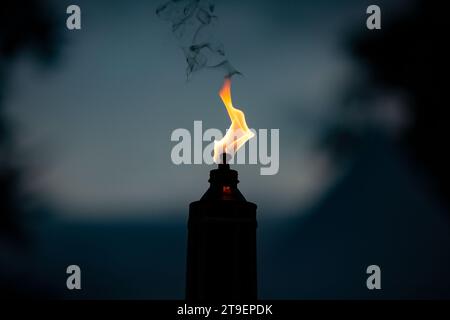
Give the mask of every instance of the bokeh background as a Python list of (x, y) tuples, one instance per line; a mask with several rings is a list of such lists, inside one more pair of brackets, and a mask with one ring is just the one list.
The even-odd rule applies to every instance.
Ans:
[[(382, 11), (382, 30), (369, 31), (366, 27), (366, 9), (372, 2), (360, 0), (334, 1), (215, 1), (219, 24), (216, 35), (225, 46), (227, 56), (243, 75), (233, 77), (233, 100), (245, 113), (250, 128), (280, 129), (280, 170), (276, 176), (260, 176), (260, 165), (235, 165), (240, 175), (240, 189), (248, 200), (258, 204), (258, 257), (259, 297), (265, 299), (450, 298), (450, 223), (446, 93), (448, 61), (447, 32), (444, 10), (435, 3), (402, 0), (376, 1)], [(217, 72), (202, 70), (186, 81), (184, 56), (167, 23), (156, 16), (154, 11), (163, 1), (68, 1), (6, 0), (0, 6), (0, 286), (1, 296), (34, 298), (141, 299), (183, 299), (188, 203), (199, 199), (208, 186), (209, 165), (172, 165), (170, 135), (175, 128), (193, 129), (193, 120), (203, 120), (203, 128), (228, 128), (229, 122), (217, 93), (224, 79)], [(82, 291), (66, 290), (66, 266), (77, 263), (82, 269)], [(366, 287), (366, 268), (373, 263), (382, 267), (382, 290), (369, 291)], [(82, 7), (82, 30), (66, 30), (66, 8), (73, 3)]]

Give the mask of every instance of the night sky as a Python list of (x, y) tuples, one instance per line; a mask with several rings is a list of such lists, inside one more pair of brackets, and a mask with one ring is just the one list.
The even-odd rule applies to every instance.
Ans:
[[(176, 166), (170, 161), (170, 152), (175, 143), (170, 141), (171, 132), (178, 127), (193, 130), (193, 120), (202, 120), (204, 129), (217, 128), (223, 131), (229, 126), (229, 120), (217, 93), (223, 81), (221, 73), (202, 70), (186, 81), (184, 56), (170, 30), (170, 24), (154, 15), (159, 2), (79, 1), (82, 12), (82, 31), (61, 30), (60, 39), (60, 56), (50, 69), (37, 66), (31, 56), (24, 54), (16, 61), (7, 102), (7, 108), (18, 127), (18, 139), (24, 152), (36, 162), (37, 173), (29, 183), (31, 189), (59, 208), (61, 216), (67, 213), (93, 215), (102, 212), (139, 210), (143, 208), (154, 208), (148, 214), (155, 215), (169, 210), (184, 215), (187, 203), (200, 197), (207, 186), (208, 165)], [(228, 57), (243, 76), (234, 76), (232, 91), (235, 104), (246, 113), (247, 122), (252, 129), (280, 129), (280, 170), (275, 176), (260, 176), (259, 165), (240, 165), (241, 188), (247, 198), (258, 202), (265, 213), (287, 214), (310, 205), (332, 184), (341, 169), (335, 167), (325, 152), (316, 147), (317, 141), (330, 122), (341, 121), (336, 115), (343, 89), (362, 76), (346, 51), (345, 42), (351, 32), (365, 27), (365, 1), (347, 1), (337, 4), (333, 1), (316, 1), (312, 4), (295, 1), (268, 1), (264, 2), (218, 1), (215, 8), (220, 22), (216, 36), (224, 45)], [(64, 26), (66, 1), (53, 1), (52, 6), (60, 24)], [(385, 11), (396, 9), (390, 0)]]

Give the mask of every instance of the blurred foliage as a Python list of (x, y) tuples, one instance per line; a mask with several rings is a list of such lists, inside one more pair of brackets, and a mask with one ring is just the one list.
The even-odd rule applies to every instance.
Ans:
[(15, 58), (25, 51), (32, 52), (38, 61), (45, 63), (53, 61), (57, 53), (57, 40), (56, 25), (48, 5), (45, 1), (29, 0), (7, 0), (1, 2), (0, 19), (0, 235), (16, 238), (22, 238), (21, 219), (24, 213), (23, 201), (25, 197), (22, 186), (22, 177), (25, 173), (23, 168), (19, 166), (15, 148), (14, 135), (14, 130), (8, 118), (4, 101), (7, 90), (9, 75), (14, 66)]
[[(396, 135), (394, 140), (409, 153), (422, 170), (426, 172), (437, 192), (446, 203), (450, 197), (450, 172), (447, 167), (450, 162), (450, 154), (446, 152), (448, 123), (446, 103), (447, 97), (447, 76), (449, 51), (447, 41), (446, 11), (436, 4), (424, 1), (414, 2), (394, 17), (384, 14), (382, 18), (382, 30), (360, 30), (351, 37), (348, 46), (352, 54), (359, 62), (368, 77), (362, 82), (352, 87), (343, 104), (342, 112), (351, 114), (370, 113), (377, 100), (395, 93), (402, 97), (407, 113), (407, 125), (403, 128), (400, 138)], [(341, 123), (332, 127), (325, 137), (325, 142), (339, 159), (347, 157), (366, 141), (364, 137), (374, 133), (371, 125), (361, 126)]]

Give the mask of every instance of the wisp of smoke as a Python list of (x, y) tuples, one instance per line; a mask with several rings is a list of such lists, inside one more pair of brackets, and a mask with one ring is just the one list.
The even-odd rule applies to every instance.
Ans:
[(211, 68), (223, 70), (225, 77), (230, 77), (235, 74), (241, 74), (231, 64), (226, 57), (223, 44), (216, 39), (213, 32), (217, 24), (218, 17), (214, 13), (214, 4), (209, 0), (171, 0), (157, 7), (156, 12), (157, 16), (171, 23), (173, 33), (177, 39), (184, 53), (187, 64), (186, 75), (188, 79), (196, 71), (206, 68)]

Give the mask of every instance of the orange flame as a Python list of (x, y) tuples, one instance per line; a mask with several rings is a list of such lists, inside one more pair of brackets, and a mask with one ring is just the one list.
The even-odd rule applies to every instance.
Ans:
[(231, 125), (226, 134), (222, 139), (214, 142), (214, 160), (217, 164), (222, 162), (220, 155), (225, 153), (232, 155), (247, 141), (253, 137), (254, 137), (254, 133), (247, 126), (244, 113), (240, 110), (234, 107), (232, 103), (231, 92), (231, 78), (225, 78), (225, 82), (220, 91), (219, 94), (225, 106), (231, 121)]

